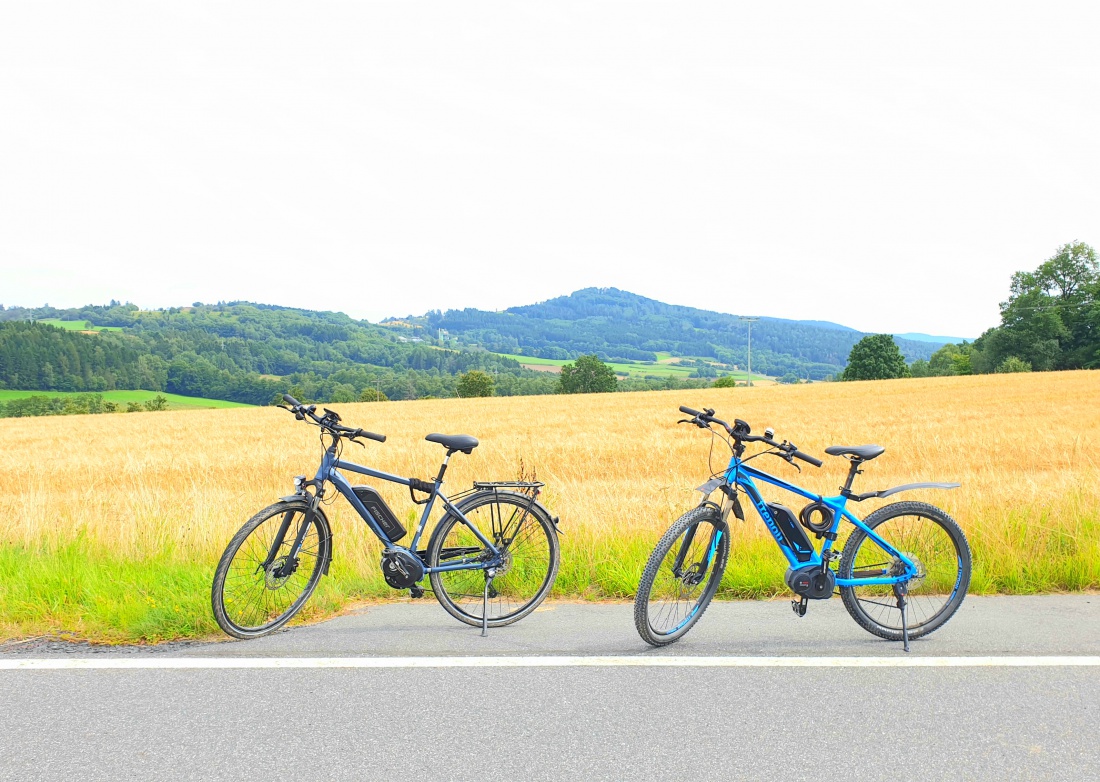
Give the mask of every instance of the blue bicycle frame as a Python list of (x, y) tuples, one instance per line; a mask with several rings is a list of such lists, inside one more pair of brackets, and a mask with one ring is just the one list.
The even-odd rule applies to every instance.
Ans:
[[(913, 578), (917, 573), (917, 568), (910, 558), (889, 544), (846, 508), (847, 498), (841, 495), (827, 497), (816, 494), (750, 466), (737, 456), (733, 456), (724, 475), (725, 483), (744, 490), (792, 568), (822, 565), (824, 555), (832, 548), (841, 520), (846, 520), (861, 530), (888, 554), (904, 563), (907, 572), (899, 575), (862, 578), (836, 578), (836, 585), (840, 587), (851, 587), (873, 585), (893, 585)], [(754, 478), (816, 502), (825, 503), (833, 512), (833, 518), (820, 553), (811, 547), (810, 559), (800, 561), (782, 533), (780, 528), (757, 488)]]

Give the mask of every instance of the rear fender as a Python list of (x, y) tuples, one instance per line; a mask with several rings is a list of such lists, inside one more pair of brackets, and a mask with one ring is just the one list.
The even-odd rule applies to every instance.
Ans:
[(960, 487), (960, 483), (948, 483), (922, 482), (902, 485), (888, 489), (875, 492), (869, 492), (851, 496), (851, 498), (859, 502), (869, 499), (876, 498), (885, 498), (901, 492), (922, 489), (928, 489), (947, 490)]

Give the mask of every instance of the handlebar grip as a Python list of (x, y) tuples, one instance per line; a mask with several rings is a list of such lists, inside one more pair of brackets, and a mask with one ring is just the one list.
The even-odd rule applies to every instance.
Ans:
[(688, 415), (698, 417), (702, 415), (700, 412), (688, 407), (682, 405), (679, 407), (679, 411)]
[(358, 429), (355, 436), (357, 437), (361, 436), (382, 443), (386, 442), (386, 435), (378, 434), (366, 431), (367, 430)]
[(809, 463), (819, 468), (823, 465), (822, 461), (814, 457), (797, 450), (791, 451), (791, 455)]
[(293, 407), (298, 407), (301, 403), (297, 400), (288, 394), (283, 394), (282, 396), (283, 400)]

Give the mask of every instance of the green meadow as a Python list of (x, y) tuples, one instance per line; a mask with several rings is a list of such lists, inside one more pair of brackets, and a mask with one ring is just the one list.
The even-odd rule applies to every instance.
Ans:
[(125, 390), (94, 392), (69, 392), (13, 390), (0, 389), (0, 403), (33, 396), (64, 397), (80, 396), (89, 393), (99, 393), (107, 401), (124, 404), (131, 402), (143, 403), (159, 395), (168, 400), (168, 409), (175, 410), (250, 407), (250, 405), (234, 402), (185, 396), (163, 392), (140, 390)]
[[(605, 362), (616, 374), (639, 378), (648, 376), (662, 378), (670, 377), (685, 379), (690, 378), (696, 367), (673, 363), (676, 359), (667, 353), (658, 353), (659, 360), (655, 362)], [(517, 361), (523, 364), (535, 366), (560, 367), (573, 362), (573, 360), (556, 360), (513, 354), (497, 354)], [(745, 371), (724, 372), (720, 370), (721, 374), (733, 375), (738, 380), (745, 380), (749, 377)], [(768, 380), (765, 376), (753, 373), (754, 382)]]
[(87, 321), (77, 320), (41, 319), (36, 322), (72, 331), (122, 331), (121, 327), (113, 326), (92, 326)]

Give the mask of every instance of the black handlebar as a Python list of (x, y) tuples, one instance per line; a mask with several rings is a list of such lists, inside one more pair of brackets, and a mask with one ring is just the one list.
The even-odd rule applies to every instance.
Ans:
[(382, 443), (386, 441), (386, 435), (378, 434), (367, 431), (360, 428), (355, 430), (353, 434), (351, 434), (352, 440), (358, 437), (362, 437)]
[(326, 415), (318, 418), (315, 405), (304, 405), (289, 394), (283, 394), (282, 398), (290, 406), (289, 408), (299, 420), (303, 420), (307, 417), (323, 429), (333, 434), (345, 436), (352, 440), (359, 438), (366, 438), (383, 444), (387, 439), (385, 435), (367, 431), (360, 428), (354, 429), (337, 424), (339, 417), (331, 411), (326, 410)]
[(679, 408), (680, 412), (693, 416), (693, 420), (688, 422), (707, 429), (711, 423), (716, 423), (723, 427), (738, 443), (753, 442), (762, 442), (781, 451), (789, 462), (792, 457), (802, 460), (819, 468), (823, 465), (823, 461), (801, 451), (793, 444), (785, 441), (780, 443), (766, 436), (752, 435), (749, 425), (740, 419), (736, 419), (733, 428), (726, 422), (714, 417), (714, 409), (708, 409), (702, 412), (682, 405)]
[(800, 459), (820, 468), (823, 464), (823, 461), (800, 451), (796, 449), (790, 453), (792, 456)]

